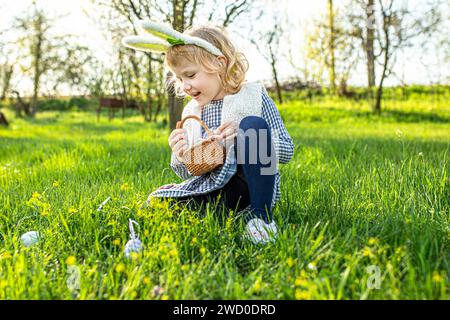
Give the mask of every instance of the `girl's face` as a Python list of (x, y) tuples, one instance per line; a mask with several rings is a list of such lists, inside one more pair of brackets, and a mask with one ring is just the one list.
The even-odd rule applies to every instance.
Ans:
[(227, 94), (222, 86), (220, 78), (218, 73), (209, 73), (203, 70), (201, 66), (182, 57), (180, 57), (177, 67), (173, 67), (172, 70), (183, 85), (183, 89), (185, 93), (193, 98), (201, 106), (207, 105), (210, 101), (222, 99)]

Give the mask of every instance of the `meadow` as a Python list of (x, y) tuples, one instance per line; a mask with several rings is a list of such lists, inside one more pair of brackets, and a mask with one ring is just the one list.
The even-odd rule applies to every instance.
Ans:
[[(146, 123), (137, 115), (110, 121), (104, 115), (98, 123), (94, 111), (43, 111), (34, 119), (15, 119), (10, 109), (6, 113), (11, 123), (9, 128), (0, 128), (0, 299), (448, 299), (449, 253), (450, 227), (449, 223), (450, 185), (449, 168), (450, 116), (449, 91), (439, 95), (413, 94), (406, 99), (386, 99), (381, 116), (372, 115), (366, 102), (320, 96), (312, 101), (290, 98), (278, 108), (295, 143), (294, 157), (289, 164), (280, 165), (282, 197), (273, 214), (281, 230), (277, 242), (258, 247), (242, 239), (244, 224), (232, 213), (227, 215), (221, 207), (209, 206), (199, 212), (168, 202), (146, 201), (149, 193), (161, 185), (179, 180), (169, 167), (170, 152), (167, 143), (169, 129), (162, 122)], [(129, 237), (128, 222), (130, 218), (139, 222), (137, 232), (145, 247), (144, 251), (127, 259), (122, 251)], [(38, 230), (42, 236), (37, 244), (25, 248), (19, 237), (29, 230)], [(79, 279), (79, 286), (71, 286), (74, 275)], [(99, 211), (98, 206), (109, 197), (110, 201)]]

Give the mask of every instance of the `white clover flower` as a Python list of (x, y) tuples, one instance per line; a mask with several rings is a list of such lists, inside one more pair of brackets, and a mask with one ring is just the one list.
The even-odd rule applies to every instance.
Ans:
[(317, 266), (313, 263), (309, 263), (307, 266), (308, 269), (312, 271), (316, 271), (317, 270)]

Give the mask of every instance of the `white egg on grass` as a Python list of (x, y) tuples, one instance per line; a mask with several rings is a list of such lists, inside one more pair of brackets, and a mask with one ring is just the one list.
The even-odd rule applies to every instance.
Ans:
[(20, 238), (23, 244), (27, 247), (29, 247), (35, 244), (40, 240), (41, 236), (39, 232), (37, 231), (30, 231), (25, 233), (24, 233)]
[(130, 258), (132, 252), (139, 253), (143, 251), (144, 247), (141, 241), (135, 233), (133, 225), (134, 224), (138, 225), (139, 224), (135, 221), (131, 219), (129, 219), (130, 238), (131, 238), (126, 244), (124, 249), (124, 253), (126, 257), (126, 258)]
[(126, 243), (124, 251), (126, 257), (128, 258), (130, 257), (132, 252), (138, 253), (142, 251), (143, 251), (143, 246), (142, 242), (138, 239), (131, 239)]

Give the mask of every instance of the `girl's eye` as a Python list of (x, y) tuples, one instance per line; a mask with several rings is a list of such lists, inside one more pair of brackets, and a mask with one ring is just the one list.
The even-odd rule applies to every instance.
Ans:
[(193, 78), (195, 76), (195, 72), (194, 74), (187, 75), (188, 78)]

